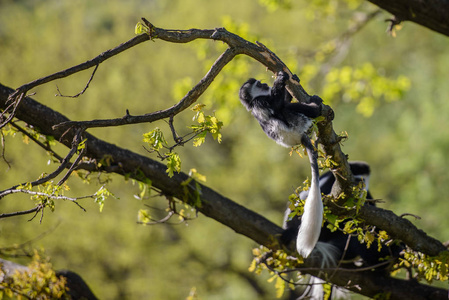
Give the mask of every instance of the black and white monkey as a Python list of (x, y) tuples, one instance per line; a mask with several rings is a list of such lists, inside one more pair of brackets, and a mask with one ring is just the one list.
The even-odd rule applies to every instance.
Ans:
[(305, 258), (309, 256), (316, 244), (320, 234), (323, 217), (323, 207), (319, 185), (319, 173), (317, 161), (317, 153), (308, 135), (308, 132), (312, 123), (312, 119), (320, 116), (322, 99), (317, 96), (311, 96), (309, 103), (292, 102), (292, 97), (285, 88), (289, 75), (285, 72), (279, 71), (272, 87), (270, 87), (253, 78), (244, 83), (240, 90), (239, 96), (242, 103), (252, 114), (258, 121), (266, 135), (274, 140), (279, 144), (285, 147), (292, 147), (302, 144), (306, 149), (311, 165), (311, 184), (308, 196), (305, 202), (304, 211), (301, 224), (298, 231), (296, 245), (298, 253)]
[[(371, 267), (377, 267), (375, 271), (384, 272), (387, 266), (381, 263), (388, 263), (385, 258), (398, 258), (403, 247), (399, 245), (382, 246), (379, 252), (377, 245), (373, 245), (368, 249), (366, 245), (359, 242), (356, 236), (351, 236), (342, 232), (341, 230), (331, 231), (325, 223), (321, 231), (318, 241), (310, 259), (315, 259), (321, 262), (321, 267), (326, 268), (336, 267), (338, 263), (342, 268)], [(290, 209), (286, 209), (284, 220), (282, 242), (288, 244), (296, 239), (297, 228), (301, 226), (302, 221), (300, 216), (296, 216), (289, 220)], [(366, 199), (373, 199), (368, 189), (369, 187), (370, 169), (368, 164), (364, 162), (350, 162), (350, 168), (354, 176), (356, 183), (364, 182), (366, 193), (367, 191)], [(323, 285), (324, 281), (315, 277), (311, 277), (307, 288), (298, 299), (323, 299)], [(330, 194), (335, 180), (334, 175), (330, 171), (321, 175), (319, 181), (320, 190), (324, 194)], [(332, 288), (333, 298), (346, 298), (346, 291), (340, 288)], [(308, 190), (300, 193), (299, 197), (304, 200), (308, 197)], [(365, 205), (374, 205), (374, 203), (366, 201)]]

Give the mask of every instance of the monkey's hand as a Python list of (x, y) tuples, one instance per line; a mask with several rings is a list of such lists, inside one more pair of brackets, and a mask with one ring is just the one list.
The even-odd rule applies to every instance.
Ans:
[(310, 97), (309, 102), (310, 103), (316, 104), (317, 106), (321, 106), (321, 105), (323, 101), (319, 96), (315, 95), (312, 95), (314, 96)]
[(277, 76), (273, 84), (272, 91), (271, 89), (271, 94), (273, 98), (278, 104), (278, 105), (282, 105), (282, 104), (284, 100), (286, 91), (285, 89), (286, 83), (289, 78), (289, 76), (286, 72), (282, 71), (281, 71), (276, 74), (276, 76)]
[(285, 84), (286, 81), (289, 80), (289, 76), (288, 73), (287, 73), (283, 71), (279, 71), (276, 75), (276, 80), (274, 81), (278, 81), (284, 84)]

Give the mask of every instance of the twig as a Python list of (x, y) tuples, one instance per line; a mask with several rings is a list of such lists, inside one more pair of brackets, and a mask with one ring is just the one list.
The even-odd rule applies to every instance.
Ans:
[[(14, 108), (5, 122), (0, 124), (0, 128), (4, 127), (8, 122), (12, 120), (16, 113), (16, 110), (19, 106), (21, 101), (29, 90), (43, 84), (59, 79), (64, 78), (79, 72), (90, 68), (94, 66), (98, 67), (104, 61), (128, 49), (148, 40), (148, 35), (140, 35), (112, 49), (106, 51), (94, 58), (90, 60), (75, 66), (38, 79), (23, 85), (17, 89), (8, 97), (9, 101), (13, 101)], [(91, 80), (90, 79), (85, 89), (87, 88)], [(8, 110), (6, 110), (0, 115), (2, 115)], [(95, 70), (91, 77), (92, 80)]]
[(127, 114), (120, 118), (85, 121), (68, 121), (53, 126), (53, 130), (62, 127), (82, 127), (86, 128), (103, 127), (120, 126), (132, 124), (146, 123), (150, 123), (158, 120), (165, 119), (178, 114), (192, 105), (204, 92), (209, 86), (221, 70), (225, 66), (239, 53), (232, 49), (227, 49), (217, 60), (213, 65), (209, 71), (192, 90), (191, 90), (175, 105), (167, 109), (156, 112), (136, 116)]
[(171, 115), (168, 122), (170, 128), (172, 133), (173, 138), (176, 143), (178, 143), (182, 141), (182, 140), (183, 139), (178, 136), (174, 127), (174, 115)]
[(5, 153), (6, 149), (5, 138), (3, 131), (0, 130), (1, 142), (2, 149), (2, 153), (1, 156), (3, 161), (8, 165), (8, 169), (12, 168), (9, 162), (6, 158)]
[[(9, 107), (13, 106), (13, 110), (12, 111), (9, 115), (7, 119), (1, 124), (0, 125), (0, 129), (7, 125), (14, 117), (19, 106), (21, 102), (25, 95), (25, 93), (21, 93), (16, 96), (14, 101), (8, 108), (4, 110), (0, 116), (2, 116), (7, 112)], [(1, 121), (1, 117), (0, 119)]]
[(414, 214), (408, 213), (404, 213), (402, 214), (398, 217), (402, 218), (406, 216), (411, 216), (415, 218), (415, 220), (419, 220), (422, 218), (419, 216)]
[[(31, 245), (35, 242), (42, 239), (46, 236), (50, 234), (57, 229), (57, 227), (62, 223), (59, 220), (56, 224), (44, 232), (38, 235), (37, 236), (19, 244), (14, 244), (13, 246), (1, 247), (0, 250), (0, 254), (3, 256), (13, 257), (24, 256), (31, 257), (32, 255), (30, 252), (25, 249), (26, 248)], [(16, 254), (19, 250), (23, 253), (21, 254)]]
[(75, 202), (82, 199), (90, 198), (94, 198), (96, 194), (89, 195), (73, 198), (74, 197), (61, 196), (57, 196), (50, 194), (42, 192), (32, 191), (24, 189), (14, 189), (10, 191), (12, 192), (10, 193), (22, 193), (31, 195), (36, 196), (41, 196), (49, 198), (55, 200), (65, 200), (73, 202)]
[(137, 222), (137, 224), (153, 225), (158, 224), (165, 223), (176, 213), (173, 211), (169, 211), (167, 215), (163, 218), (159, 220), (157, 220), (150, 218), (153, 221), (151, 222)]
[(31, 209), (24, 211), (19, 211), (11, 213), (8, 213), (0, 214), (0, 219), (3, 218), (14, 217), (16, 216), (28, 214), (38, 212), (41, 208), (42, 210), (42, 205), (39, 204), (39, 205)]
[[(64, 176), (57, 184), (59, 186), (60, 186), (67, 180), (70, 175), (74, 170), (81, 160), (86, 152), (86, 145), (84, 145), (84, 147), (80, 152), (78, 156), (67, 172)], [(81, 142), (81, 130), (74, 138), (72, 149), (74, 149), (78, 147)]]
[(139, 35), (126, 42), (121, 44), (113, 49), (108, 50), (104, 52), (92, 59), (80, 64), (33, 81), (23, 85), (21, 87), (17, 88), (15, 92), (10, 95), (11, 99), (15, 97), (19, 94), (23, 94), (27, 91), (40, 85), (59, 79), (64, 78), (84, 70), (88, 69), (92, 67), (97, 66), (108, 59), (119, 54), (124, 51), (137, 45), (148, 40), (148, 36), (144, 35)]
[(89, 85), (91, 82), (99, 66), (99, 64), (97, 64), (94, 69), (94, 70), (91, 75), (87, 83), (82, 91), (75, 95), (70, 96), (64, 95), (62, 95), (60, 91), (58, 85), (57, 88), (58, 94), (54, 95), (56, 96), (72, 98), (76, 98), (83, 94), (88, 89)]
[[(56, 177), (57, 176), (66, 168), (74, 154), (76, 153), (79, 142), (80, 137), (82, 133), (82, 129), (78, 129), (77, 133), (74, 138), (74, 142), (72, 143), (72, 147), (68, 154), (67, 155), (62, 161), (60, 165), (55, 171), (48, 175), (42, 178), (37, 180), (30, 183), (29, 183), (32, 187), (35, 186), (42, 184)], [(16, 185), (6, 190), (0, 191), (0, 199), (13, 192), (18, 186), (29, 184), (27, 183), (23, 183), (20, 185)]]
[(14, 122), (10, 122), (11, 125), (19, 131), (31, 139), (32, 141), (45, 150), (52, 153), (53, 156), (56, 157), (61, 163), (63, 160), (63, 158), (55, 152), (53, 151), (49, 145), (46, 145), (41, 142), (24, 129), (18, 125)]

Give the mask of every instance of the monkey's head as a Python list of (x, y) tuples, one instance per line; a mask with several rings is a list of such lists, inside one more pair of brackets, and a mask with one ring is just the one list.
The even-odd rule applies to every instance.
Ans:
[(253, 78), (251, 78), (245, 82), (240, 89), (239, 96), (242, 103), (248, 111), (251, 110), (253, 105), (252, 102), (255, 98), (262, 96), (271, 96), (271, 88), (268, 84), (264, 84)]

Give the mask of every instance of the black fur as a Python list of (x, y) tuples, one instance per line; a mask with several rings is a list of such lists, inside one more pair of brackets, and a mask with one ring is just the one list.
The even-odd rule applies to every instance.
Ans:
[(301, 144), (301, 137), (306, 134), (311, 125), (311, 118), (317, 118), (321, 113), (321, 106), (322, 100), (317, 96), (311, 96), (309, 103), (292, 102), (292, 97), (285, 87), (290, 75), (282, 71), (278, 73), (271, 90), (269, 86), (260, 82), (253, 78), (244, 83), (240, 90), (239, 96), (242, 103), (248, 111), (251, 111), (253, 115), (258, 121), (265, 133), (271, 138), (284, 147), (289, 147)]
[[(402, 247), (395, 245), (391, 247), (383, 246), (379, 253), (377, 243), (373, 243), (368, 250), (365, 244), (361, 244), (355, 236), (351, 237), (340, 230), (332, 231), (326, 227), (329, 223), (325, 222), (322, 229), (318, 242), (325, 243), (334, 246), (333, 249), (337, 250), (332, 253), (334, 256), (328, 260), (333, 262), (346, 261), (350, 263), (342, 264), (347, 267), (354, 267), (353, 261), (359, 258), (357, 266), (362, 267), (374, 266), (382, 262), (382, 259), (388, 256), (393, 257), (398, 257)], [(287, 215), (284, 221), (284, 231), (281, 238), (282, 242), (287, 245), (295, 240), (298, 229), (301, 224), (301, 217), (295, 217), (291, 220), (287, 220)], [(368, 164), (361, 162), (350, 162), (351, 170), (357, 182), (369, 180), (370, 170)], [(322, 194), (330, 194), (335, 180), (334, 175), (329, 171), (320, 176), (319, 183)], [(307, 192), (302, 192), (300, 198), (304, 199), (307, 197)], [(373, 199), (368, 189), (366, 199)], [(376, 205), (372, 202), (367, 201), (365, 205)], [(289, 210), (285, 213), (288, 214)]]
[(321, 112), (321, 106), (322, 100), (316, 96), (312, 97), (310, 103), (301, 103), (291, 102), (292, 98), (285, 87), (290, 75), (281, 71), (277, 75), (272, 88), (252, 78), (245, 82), (241, 88), (239, 94), (241, 102), (252, 114), (258, 121), (266, 135), (284, 147), (290, 147), (302, 144), (306, 149), (310, 161), (312, 178), (311, 179), (311, 191), (305, 202), (302, 225), (296, 228), (296, 245), (298, 253), (305, 258), (311, 254), (319, 238), (323, 216), (323, 208), (319, 186), (319, 173), (317, 161), (317, 153), (310, 140), (308, 133), (309, 129), (312, 124), (312, 118), (318, 117)]

